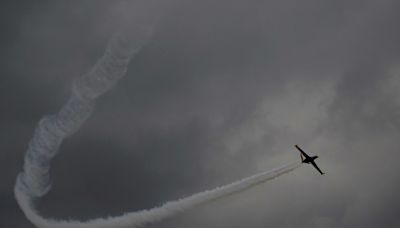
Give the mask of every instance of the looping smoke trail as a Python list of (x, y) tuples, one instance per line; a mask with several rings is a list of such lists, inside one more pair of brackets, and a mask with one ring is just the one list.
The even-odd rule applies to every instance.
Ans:
[(26, 214), (32, 215), (37, 214), (32, 210), (28, 210), (33, 206), (31, 201), (44, 195), (50, 190), (51, 186), (49, 172), (51, 161), (56, 154), (64, 138), (76, 132), (90, 115), (94, 107), (96, 98), (103, 94), (115, 85), (117, 81), (125, 75), (130, 60), (148, 41), (153, 30), (147, 26), (136, 26), (135, 30), (138, 36), (132, 37), (128, 31), (121, 31), (115, 34), (109, 43), (104, 55), (100, 58), (91, 70), (86, 74), (74, 81), (71, 96), (58, 113), (51, 115), (44, 116), (39, 122), (34, 132), (33, 137), (30, 142), (25, 156), (23, 170), (18, 176), (15, 187), (15, 193), (22, 208)]
[(46, 194), (50, 188), (50, 179), (49, 174), (50, 162), (57, 153), (60, 145), (64, 138), (72, 134), (79, 129), (82, 124), (90, 115), (93, 109), (96, 98), (111, 88), (118, 80), (124, 76), (130, 59), (148, 39), (150, 30), (148, 30), (142, 40), (136, 40), (132, 46), (126, 36), (121, 33), (117, 33), (110, 42), (104, 55), (88, 73), (75, 81), (72, 88), (72, 95), (66, 103), (57, 114), (43, 117), (36, 128), (34, 134), (27, 151), (24, 162), (24, 169), (17, 179), (16, 188), (22, 191), (32, 197), (40, 197)]
[(51, 188), (49, 172), (51, 161), (56, 154), (64, 138), (76, 132), (90, 115), (94, 107), (96, 98), (105, 93), (116, 84), (118, 80), (124, 76), (130, 60), (150, 38), (151, 30), (148, 26), (138, 26), (134, 37), (127, 31), (118, 32), (110, 41), (105, 53), (88, 73), (73, 82), (71, 97), (57, 114), (45, 116), (40, 120), (28, 147), (24, 161), (23, 171), (18, 175), (14, 191), (18, 203), (28, 219), (36, 226), (42, 228), (109, 228), (136, 227), (155, 222), (198, 205), (241, 191), (274, 178), (291, 171), (300, 166), (297, 162), (278, 169), (256, 175), (213, 190), (202, 192), (180, 200), (169, 202), (159, 207), (151, 209), (128, 213), (121, 216), (106, 218), (102, 218), (86, 221), (62, 221), (42, 218), (36, 210), (33, 201), (45, 195)]

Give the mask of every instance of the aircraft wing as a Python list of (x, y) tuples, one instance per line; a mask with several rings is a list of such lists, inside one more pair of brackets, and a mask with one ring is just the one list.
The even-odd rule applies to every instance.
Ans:
[(301, 155), (302, 153), (305, 158), (309, 158), (309, 156), (297, 145), (294, 146), (301, 152)]
[(322, 176), (324, 174), (319, 168), (313, 160), (312, 162), (311, 162), (315, 169), (316, 168), (321, 174)]

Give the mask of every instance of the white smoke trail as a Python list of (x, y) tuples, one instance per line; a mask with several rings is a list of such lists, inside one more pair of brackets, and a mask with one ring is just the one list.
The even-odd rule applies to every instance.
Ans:
[(51, 186), (49, 172), (51, 160), (58, 153), (58, 149), (64, 138), (76, 132), (90, 115), (92, 111), (97, 97), (109, 90), (118, 80), (124, 76), (131, 58), (147, 43), (153, 30), (148, 26), (144, 25), (136, 25), (134, 29), (136, 33), (133, 38), (133, 34), (127, 31), (121, 31), (115, 34), (109, 43), (104, 55), (100, 58), (91, 70), (86, 74), (74, 81), (71, 96), (58, 113), (51, 115), (45, 116), (40, 120), (28, 147), (24, 161), (23, 171), (18, 175), (15, 187), (15, 193), (18, 199), (18, 202), (26, 214), (28, 218), (34, 218), (36, 214), (34, 210), (30, 210), (27, 205), (33, 206), (31, 202), (35, 199), (43, 196), (50, 190)]
[(210, 190), (198, 193), (188, 197), (179, 200), (168, 202), (161, 206), (146, 210), (128, 213), (121, 216), (95, 219), (83, 222), (81, 221), (59, 221), (46, 219), (40, 216), (33, 208), (32, 202), (27, 195), (20, 191), (16, 191), (16, 197), (27, 218), (38, 227), (43, 228), (129, 228), (139, 227), (150, 223), (154, 223), (199, 205), (236, 193), (243, 191), (247, 189), (263, 183), (267, 181), (294, 170), (300, 166), (300, 163), (293, 163), (277, 169), (257, 174), (227, 185)]
[(114, 36), (107, 49), (104, 55), (96, 64), (89, 73), (80, 78), (74, 82), (71, 96), (66, 103), (57, 114), (43, 117), (36, 128), (25, 157), (23, 171), (17, 178), (16, 188), (32, 197), (41, 197), (49, 191), (50, 187), (49, 169), (51, 160), (57, 153), (60, 145), (64, 138), (72, 134), (79, 129), (82, 124), (91, 114), (96, 98), (111, 88), (125, 73), (131, 56), (136, 53), (147, 40), (150, 33), (148, 29), (142, 39), (137, 39), (134, 45), (130, 44), (128, 39), (120, 33)]
[(74, 82), (71, 96), (58, 113), (43, 117), (36, 128), (32, 139), (29, 144), (25, 157), (23, 171), (18, 175), (14, 191), (18, 203), (28, 219), (36, 226), (42, 228), (109, 228), (138, 227), (148, 223), (152, 223), (193, 207), (248, 188), (269, 180), (293, 170), (299, 166), (296, 162), (278, 169), (256, 175), (213, 190), (202, 192), (186, 198), (168, 203), (152, 209), (128, 213), (121, 216), (106, 218), (102, 218), (86, 221), (62, 221), (43, 218), (35, 209), (34, 200), (44, 196), (51, 188), (49, 172), (51, 160), (58, 153), (58, 149), (64, 138), (76, 132), (90, 115), (94, 107), (96, 98), (108, 91), (118, 80), (124, 76), (130, 60), (150, 38), (151, 30), (148, 26), (140, 26), (135, 28), (135, 35), (126, 31), (116, 34), (110, 42), (104, 55), (87, 74), (81, 77)]

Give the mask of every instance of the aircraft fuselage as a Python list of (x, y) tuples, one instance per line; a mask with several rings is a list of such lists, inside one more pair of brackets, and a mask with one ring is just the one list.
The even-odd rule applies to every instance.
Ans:
[(306, 158), (301, 162), (303, 163), (307, 163), (308, 164), (312, 162), (319, 157), (317, 156), (311, 156)]

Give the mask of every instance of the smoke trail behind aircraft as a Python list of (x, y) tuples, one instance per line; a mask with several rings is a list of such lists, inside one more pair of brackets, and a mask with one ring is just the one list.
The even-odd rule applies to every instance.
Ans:
[(81, 222), (83, 221), (59, 221), (46, 219), (40, 216), (34, 209), (31, 201), (27, 195), (25, 195), (20, 191), (16, 191), (16, 197), (27, 218), (38, 227), (43, 228), (129, 228), (133, 228), (142, 226), (147, 224), (154, 223), (205, 203), (237, 193), (266, 182), (270, 180), (292, 171), (300, 166), (300, 163), (292, 163), (283, 167), (251, 176), (224, 186), (198, 193), (188, 197), (178, 200), (165, 203), (164, 205), (147, 210), (143, 210), (135, 212), (127, 213), (123, 215), (115, 217), (102, 218)]
[(113, 86), (124, 74), (131, 55), (137, 51), (140, 45), (135, 45), (132, 50), (123, 36), (118, 35), (111, 41), (106, 53), (89, 73), (75, 82), (71, 98), (56, 115), (46, 116), (40, 120), (30, 144), (25, 158), (24, 169), (18, 176), (15, 188), (15, 193), (18, 203), (28, 219), (39, 228), (93, 228), (138, 227), (150, 223), (156, 222), (201, 204), (238, 192), (267, 181), (289, 172), (300, 166), (298, 162), (270, 171), (258, 174), (213, 190), (205, 191), (177, 201), (168, 202), (159, 207), (125, 214), (121, 216), (91, 220), (83, 222), (79, 221), (60, 221), (42, 218), (35, 209), (33, 201), (47, 193), (50, 189), (50, 181), (49, 172), (51, 160), (57, 153), (62, 140), (67, 136), (73, 134), (90, 115), (95, 103), (95, 99)]
[(241, 191), (279, 176), (297, 168), (300, 164), (291, 164), (278, 169), (256, 175), (213, 190), (202, 192), (180, 200), (168, 202), (161, 206), (151, 209), (128, 213), (121, 216), (95, 219), (83, 222), (79, 221), (56, 220), (43, 218), (35, 209), (34, 200), (43, 196), (52, 188), (49, 173), (51, 161), (57, 153), (64, 138), (76, 132), (90, 115), (94, 107), (96, 99), (115, 85), (125, 74), (130, 60), (150, 39), (151, 31), (150, 26), (140, 25), (135, 27), (134, 32), (122, 31), (113, 36), (104, 54), (89, 72), (76, 80), (73, 84), (71, 96), (58, 113), (45, 116), (39, 121), (29, 145), (25, 156), (23, 170), (18, 176), (14, 190), (17, 201), (28, 219), (36, 226), (42, 228), (93, 228), (138, 227), (149, 223), (153, 223), (198, 205)]

